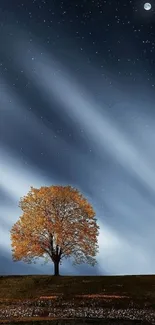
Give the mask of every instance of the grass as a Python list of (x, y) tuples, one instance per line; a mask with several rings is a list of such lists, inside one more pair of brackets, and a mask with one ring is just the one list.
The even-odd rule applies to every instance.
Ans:
[(103, 294), (114, 295), (129, 296), (135, 298), (149, 298), (155, 300), (155, 275), (126, 276), (63, 276), (57, 277), (46, 275), (30, 275), (20, 276), (0, 276), (0, 300), (11, 299), (11, 300), (18, 299), (26, 299), (37, 298), (41, 296), (58, 295), (68, 296), (73, 295)]
[[(30, 275), (20, 276), (0, 276), (0, 308), (12, 305), (20, 304), (21, 300), (32, 300), (32, 306), (35, 300), (40, 299), (40, 297), (45, 297), (41, 300), (45, 301), (45, 308), (46, 306), (46, 301), (50, 296), (54, 303), (59, 302), (60, 306), (62, 301), (70, 301), (74, 300), (75, 306), (90, 306), (90, 304), (97, 306), (100, 306), (108, 308), (114, 307), (115, 308), (125, 308), (134, 307), (142, 309), (145, 308), (151, 308), (155, 311), (155, 275), (125, 276), (60, 276), (58, 277), (46, 275)], [(54, 321), (47, 323), (50, 321), (41, 320), (36, 318), (30, 323), (35, 325), (62, 324), (70, 324), (63, 321)], [(23, 325), (30, 324), (29, 320), (25, 320)], [(19, 320), (18, 325), (23, 324), (23, 321)], [(116, 319), (114, 324), (117, 324)]]

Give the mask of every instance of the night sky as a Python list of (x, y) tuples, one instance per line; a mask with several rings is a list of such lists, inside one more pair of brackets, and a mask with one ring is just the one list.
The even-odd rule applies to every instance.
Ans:
[(28, 264), (12, 261), (11, 252), (10, 230), (21, 214), (18, 204), (20, 197), (27, 194), (31, 186), (36, 187), (56, 185), (70, 185), (76, 187), (88, 200), (93, 205), (100, 228), (99, 243), (98, 265), (94, 267), (84, 265), (73, 266), (71, 261), (64, 261), (60, 269), (60, 274), (95, 274), (142, 274), (155, 273), (155, 0), (150, 0), (151, 10), (144, 10), (144, 1), (86, 0), (63, 1), (57, 0), (13, 0), (0, 0), (0, 274), (53, 274), (52, 263), (42, 266), (44, 260), (40, 259), (37, 264)]

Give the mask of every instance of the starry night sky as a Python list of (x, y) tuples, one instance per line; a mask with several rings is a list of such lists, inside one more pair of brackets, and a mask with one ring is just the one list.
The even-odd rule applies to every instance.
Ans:
[(155, 118), (155, 0), (150, 1), (152, 8), (148, 11), (144, 10), (144, 1), (140, 0), (109, 1), (93, 0), (64, 1), (56, 0), (13, 0), (0, 0), (0, 7), (0, 274), (34, 274), (53, 273), (53, 267), (50, 263), (45, 266), (41, 265), (44, 260), (38, 260), (37, 264), (28, 265), (21, 262), (12, 262), (11, 251), (10, 230), (21, 214), (18, 204), (21, 196), (26, 195), (31, 186), (35, 187), (57, 185), (71, 185), (79, 189), (93, 206), (100, 227), (98, 265), (93, 267), (84, 264), (73, 267), (71, 261), (64, 261), (60, 269), (60, 274), (134, 274), (155, 273)]

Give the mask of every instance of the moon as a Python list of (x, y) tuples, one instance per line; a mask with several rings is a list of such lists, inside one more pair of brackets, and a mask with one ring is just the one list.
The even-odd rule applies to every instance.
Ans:
[(151, 3), (145, 3), (144, 5), (144, 9), (148, 11), (149, 10), (151, 9)]

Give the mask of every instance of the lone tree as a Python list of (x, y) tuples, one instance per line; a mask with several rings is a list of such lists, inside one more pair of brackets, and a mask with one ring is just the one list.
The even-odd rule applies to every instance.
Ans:
[(52, 186), (48, 187), (42, 187), (38, 189), (31, 187), (31, 189), (26, 196), (20, 199), (19, 206), (23, 212), (18, 221), (13, 226), (10, 231), (11, 235), (13, 260), (16, 261), (22, 260), (25, 262), (30, 263), (41, 257), (45, 257), (45, 263), (51, 260), (54, 264), (54, 275), (59, 275), (59, 263), (61, 264), (62, 258), (74, 257), (73, 265), (83, 263), (87, 263), (94, 266), (97, 263), (94, 257), (98, 251), (97, 237), (99, 233), (99, 227), (96, 222), (95, 213), (92, 207), (77, 189), (70, 186)]

